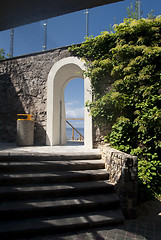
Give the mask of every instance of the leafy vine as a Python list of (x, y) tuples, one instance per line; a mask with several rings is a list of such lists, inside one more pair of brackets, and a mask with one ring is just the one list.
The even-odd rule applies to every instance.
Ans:
[(73, 55), (85, 59), (87, 67), (85, 74), (90, 78), (93, 91), (95, 97), (95, 101), (86, 103), (86, 106), (90, 108), (91, 113), (96, 124), (100, 126), (104, 124), (112, 126), (110, 134), (105, 137), (105, 141), (109, 141), (111, 146), (131, 154), (138, 156), (138, 176), (143, 185), (150, 190), (153, 195), (161, 196), (161, 163), (160, 159), (161, 155), (161, 16), (154, 19), (142, 19), (138, 20), (130, 19), (124, 19), (123, 23), (114, 26), (115, 32), (102, 32), (98, 37), (89, 37), (79, 46), (72, 46), (70, 49)]

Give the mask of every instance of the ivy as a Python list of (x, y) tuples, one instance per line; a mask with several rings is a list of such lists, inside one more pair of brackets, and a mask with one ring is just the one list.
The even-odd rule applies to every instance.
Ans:
[(85, 103), (92, 115), (96, 125), (100, 126), (104, 125), (111, 126), (111, 130), (109, 135), (105, 136), (105, 142), (109, 141), (111, 146), (122, 151), (138, 156), (138, 173), (139, 181), (154, 195), (161, 195), (161, 189), (160, 185), (161, 179), (161, 92), (161, 16), (154, 19), (125, 19), (123, 23), (114, 26), (115, 33), (102, 32), (100, 36), (87, 38), (85, 42), (78, 46), (72, 46), (70, 49), (73, 55), (82, 58), (86, 61), (87, 70), (85, 73), (91, 80), (92, 89), (95, 96), (95, 101)]

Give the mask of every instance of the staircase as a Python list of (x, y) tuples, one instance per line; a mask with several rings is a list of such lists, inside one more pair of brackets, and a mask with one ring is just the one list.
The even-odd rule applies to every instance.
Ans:
[(104, 163), (100, 158), (100, 154), (82, 154), (62, 156), (58, 156), (38, 155), (34, 156), (29, 154), (27, 155), (0, 156), (0, 239), (12, 239), (21, 237), (44, 235), (60, 232), (78, 230), (86, 228), (106, 226), (109, 224), (118, 224), (124, 220), (121, 210), (119, 208), (119, 200), (114, 193), (114, 186), (108, 180), (108, 174), (104, 167)]

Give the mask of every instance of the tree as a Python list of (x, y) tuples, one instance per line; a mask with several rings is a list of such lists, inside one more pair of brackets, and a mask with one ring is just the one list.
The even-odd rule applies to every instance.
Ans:
[(130, 7), (127, 8), (127, 14), (128, 18), (130, 18), (138, 20), (142, 17), (143, 13), (143, 11), (141, 9), (141, 2), (137, 0), (138, 1), (134, 1), (134, 7), (132, 3), (131, 3)]
[(152, 9), (151, 11), (147, 16), (148, 19), (155, 19), (156, 17), (154, 14), (154, 10)]
[[(141, 18), (142, 18), (143, 14), (143, 11), (141, 9), (141, 1), (139, 0), (135, 1), (134, 0), (134, 5), (132, 2), (130, 6), (131, 7), (127, 7), (127, 17), (130, 18), (138, 20)], [(148, 12), (147, 18), (149, 19), (153, 19), (157, 16), (154, 15), (154, 11), (153, 8), (149, 14)]]

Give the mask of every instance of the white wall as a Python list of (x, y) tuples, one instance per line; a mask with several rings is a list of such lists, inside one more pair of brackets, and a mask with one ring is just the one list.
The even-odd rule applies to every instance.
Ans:
[[(69, 57), (61, 60), (54, 64), (50, 71), (48, 76), (47, 89), (47, 126), (46, 145), (61, 145), (66, 143), (66, 118), (65, 113), (64, 92), (65, 88), (69, 81), (76, 78), (84, 78), (84, 94), (85, 102), (88, 100), (92, 101), (92, 93), (90, 85), (90, 79), (83, 76), (83, 70), (85, 70), (84, 61), (81, 60), (75, 57)], [(84, 144), (86, 148), (92, 149), (93, 145), (92, 132), (92, 118), (89, 114), (86, 108), (84, 110)]]

